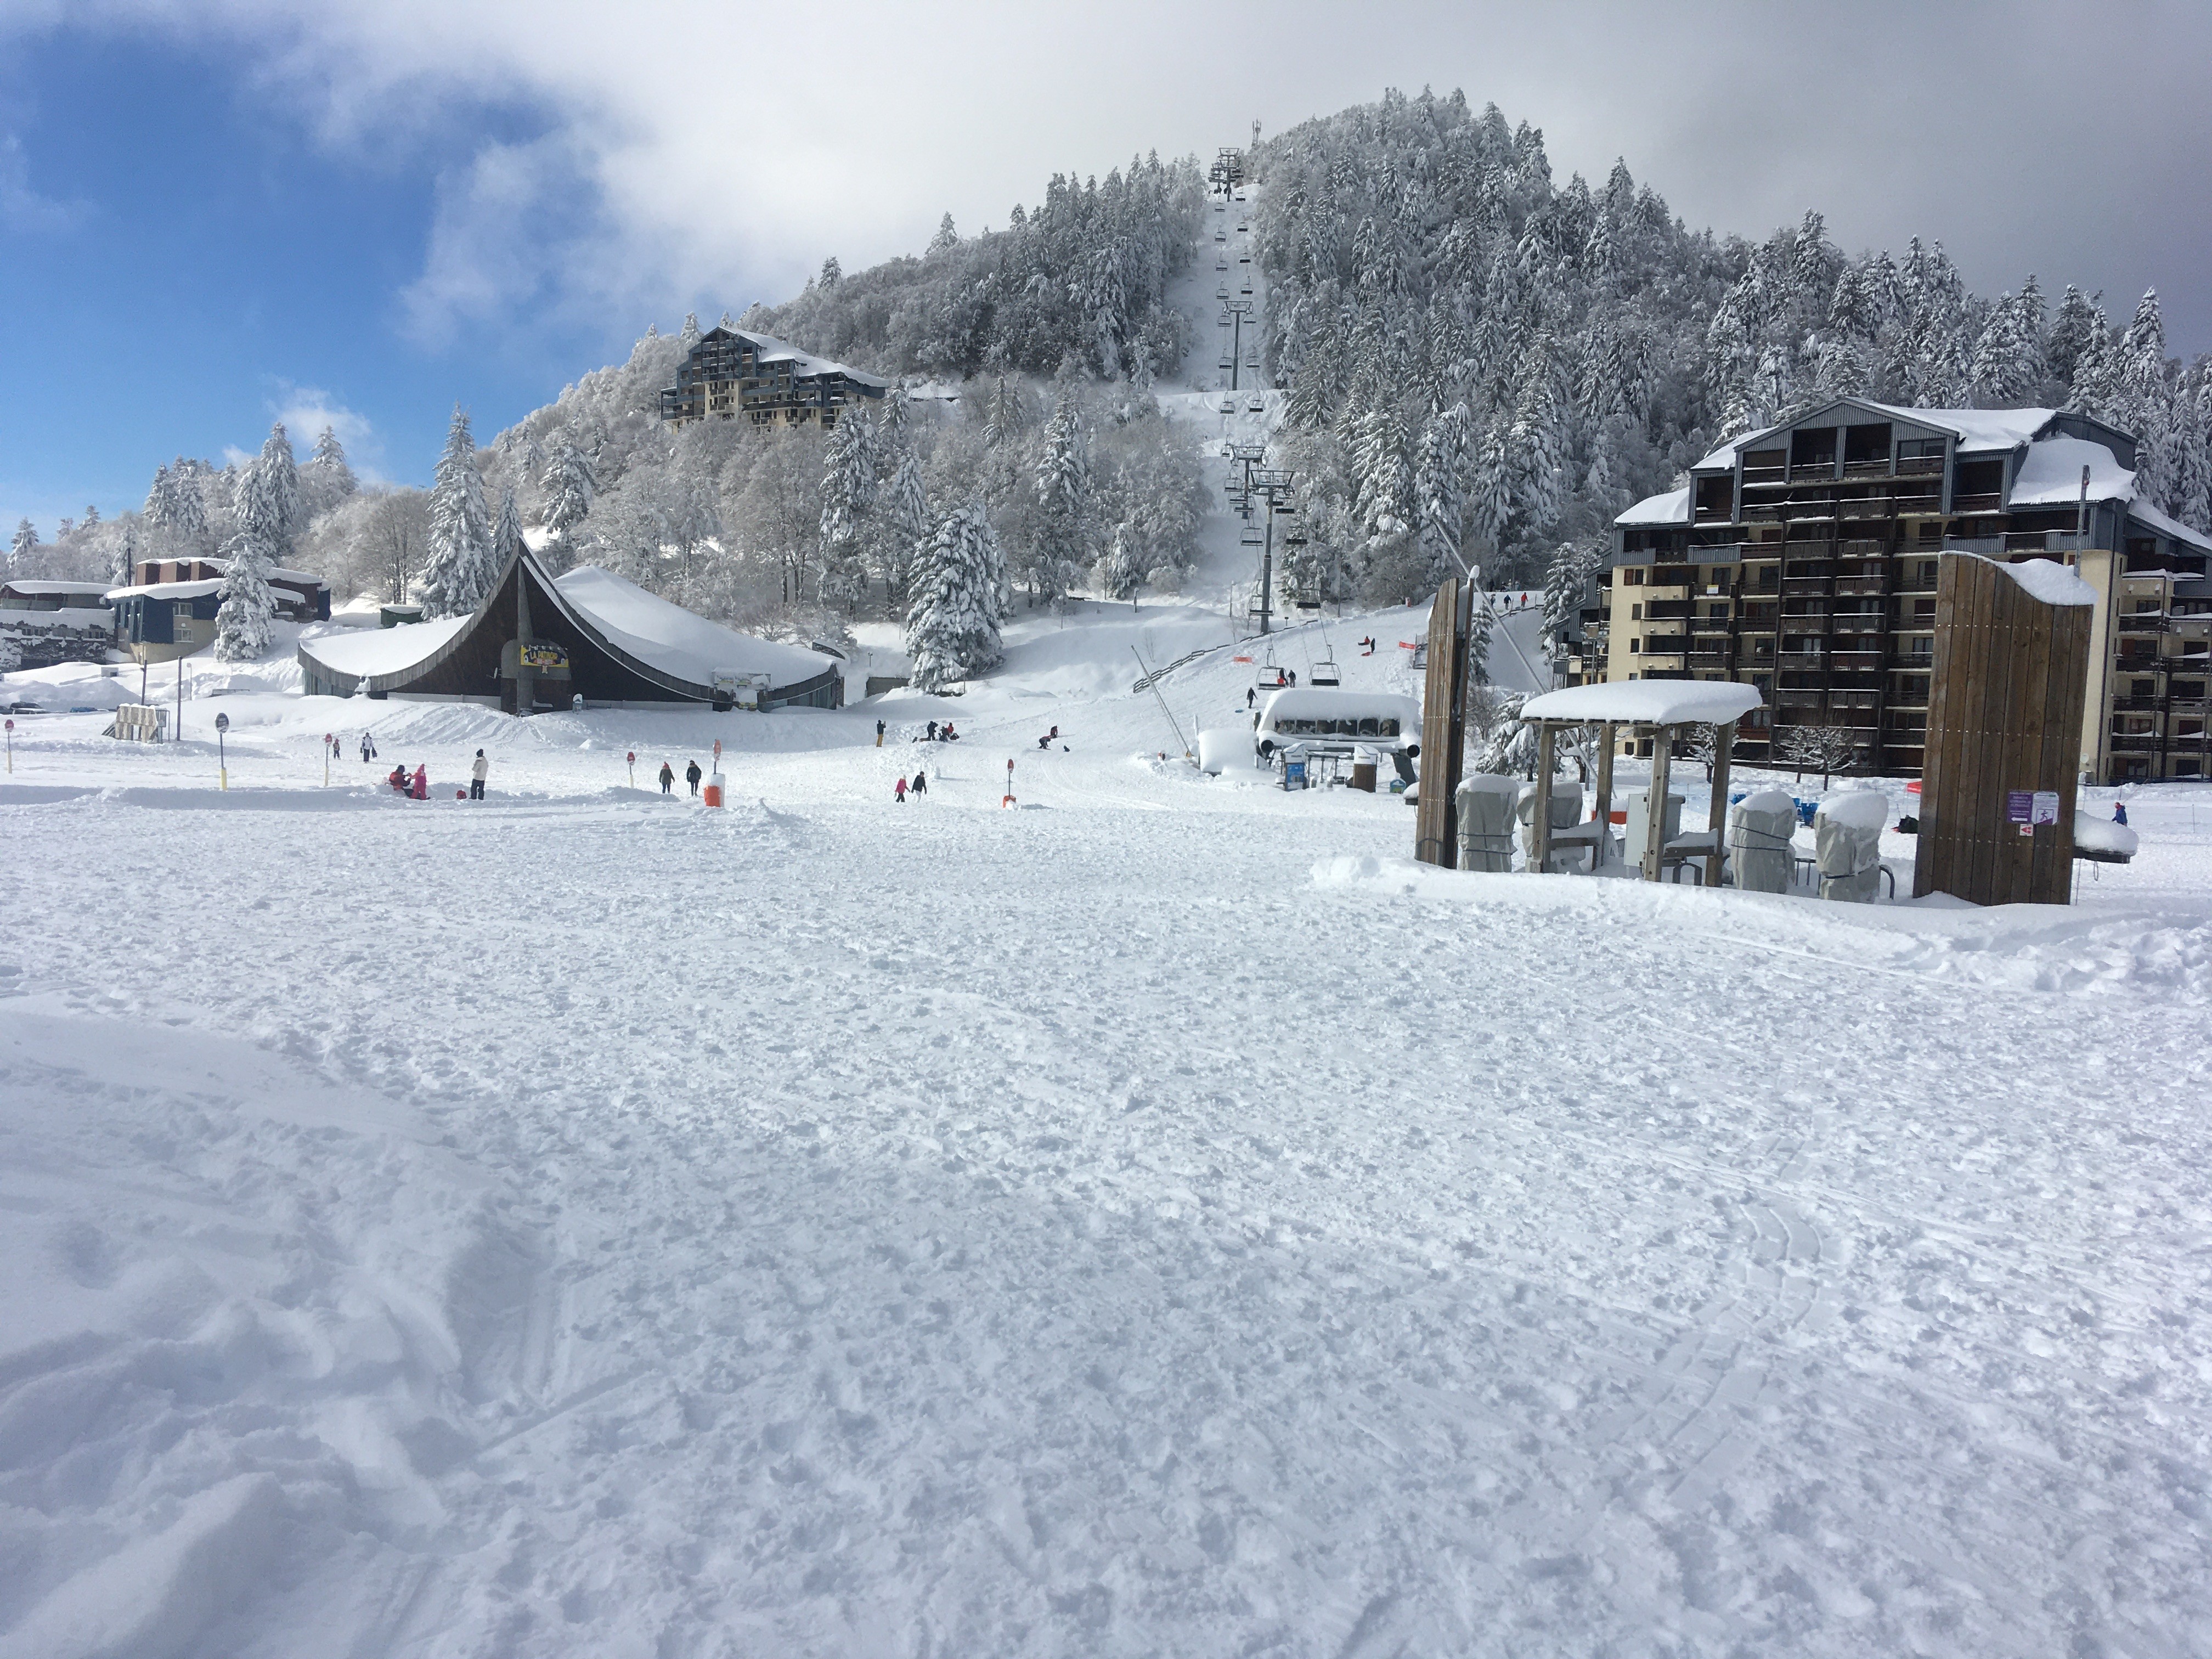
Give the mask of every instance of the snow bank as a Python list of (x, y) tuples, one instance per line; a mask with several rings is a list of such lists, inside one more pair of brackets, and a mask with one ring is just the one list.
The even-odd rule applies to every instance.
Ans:
[(1757, 688), (1733, 682), (1640, 680), (1571, 687), (1531, 698), (1520, 708), (1522, 720), (1543, 720), (1652, 724), (1698, 723), (1726, 724), (1763, 705)]

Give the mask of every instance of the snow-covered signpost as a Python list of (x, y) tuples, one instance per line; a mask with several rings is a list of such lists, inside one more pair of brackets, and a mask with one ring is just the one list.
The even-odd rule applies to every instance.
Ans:
[(625, 760), (629, 771), (629, 787), (635, 788), (635, 756), (634, 750), (626, 751)]
[(1011, 757), (1006, 763), (1006, 791), (1002, 798), (1002, 809), (1012, 809), (1017, 805), (1013, 791), (1013, 778), (1015, 762)]
[(219, 788), (228, 791), (227, 770), (227, 750), (225, 744), (225, 737), (229, 723), (227, 713), (218, 713), (215, 719), (215, 726), (218, 734), (219, 755)]

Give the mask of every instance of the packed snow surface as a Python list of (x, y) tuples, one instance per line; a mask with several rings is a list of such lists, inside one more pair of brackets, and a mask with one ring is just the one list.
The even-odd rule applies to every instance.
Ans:
[(1674, 680), (1640, 680), (1571, 687), (1531, 697), (1519, 709), (1521, 719), (1602, 722), (1660, 724), (1733, 722), (1763, 704), (1755, 687), (1734, 682)]
[[(15, 1656), (997, 1655), (2189, 1654), (2212, 1640), (2212, 1275), (2202, 1027), (2212, 971), (2211, 823), (2181, 789), (2131, 792), (2143, 853), (2087, 872), (2077, 909), (1863, 905), (1579, 877), (1457, 874), (1411, 863), (1412, 811), (1385, 794), (1280, 791), (1247, 757), (1210, 780), (1185, 766), (1131, 662), (1196, 649), (1218, 617), (1152, 605), (1021, 621), (1009, 648), (1037, 672), (836, 712), (599, 711), (516, 721), (476, 707), (229, 695), (228, 792), (216, 789), (208, 702), (188, 697), (181, 744), (102, 742), (98, 715), (21, 720), (0, 823), (16, 848), (0, 997), (0, 1655)], [(1163, 683), (1186, 730), (1238, 724), (1254, 669), (1216, 650)], [(1409, 690), (1395, 618), (1355, 618), (1378, 655), (1343, 654), (1347, 690)], [(733, 806), (712, 812), (649, 782), (720, 737)], [(373, 781), (398, 761), (428, 765), (433, 799), (403, 801)], [(452, 799), (477, 747), (492, 760), (489, 801)], [(896, 805), (891, 784), (926, 767), (929, 793)], [(963, 742), (908, 740), (951, 713)], [(328, 788), (319, 737), (347, 744)]]

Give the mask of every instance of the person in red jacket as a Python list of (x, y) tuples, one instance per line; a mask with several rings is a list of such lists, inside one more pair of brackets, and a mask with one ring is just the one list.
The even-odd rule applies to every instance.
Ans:
[(408, 788), (408, 780), (404, 763), (396, 764), (393, 771), (386, 779), (388, 785), (397, 793), (405, 794)]
[(904, 804), (907, 799), (908, 786), (905, 777), (900, 776), (895, 786), (895, 801), (898, 804)]
[(413, 776), (410, 793), (412, 799), (419, 800), (428, 800), (427, 764), (418, 764)]

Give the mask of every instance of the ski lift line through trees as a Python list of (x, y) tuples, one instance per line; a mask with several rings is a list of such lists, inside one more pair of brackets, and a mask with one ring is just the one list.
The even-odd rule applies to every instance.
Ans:
[[(1225, 299), (1225, 288), (1223, 291), (1224, 300), (1224, 324), (1232, 329), (1231, 357), (1239, 360), (1243, 357), (1242, 331), (1246, 319), (1255, 309), (1255, 302), (1248, 299), (1231, 301)], [(1231, 390), (1233, 393), (1240, 389), (1237, 368), (1232, 362)]]

